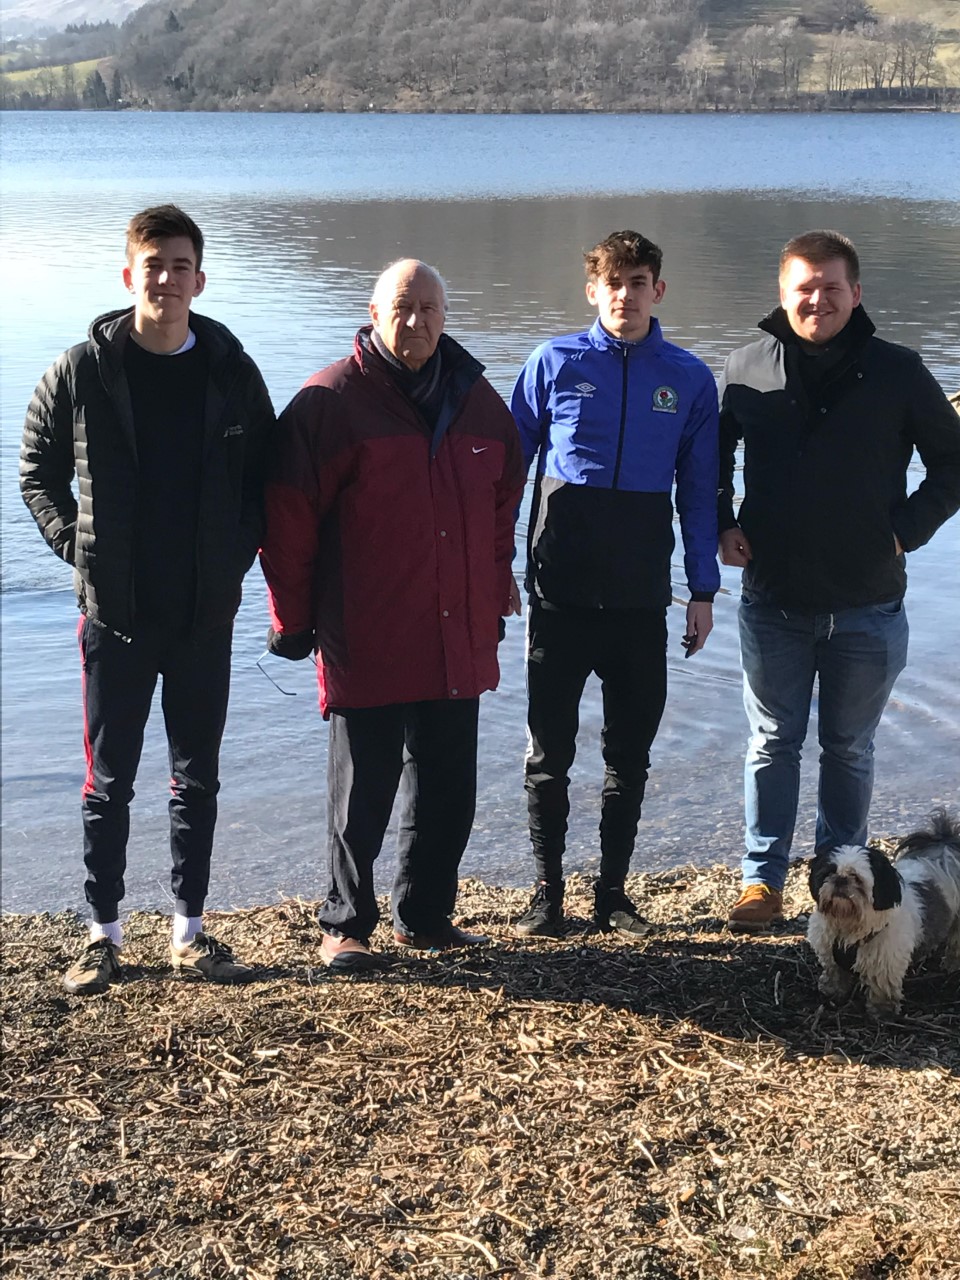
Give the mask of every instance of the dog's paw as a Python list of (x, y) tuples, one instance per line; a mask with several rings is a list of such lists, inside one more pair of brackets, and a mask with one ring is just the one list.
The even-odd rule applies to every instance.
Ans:
[(818, 981), (818, 988), (821, 994), (829, 999), (839, 1002), (847, 1000), (851, 995), (855, 985), (855, 981), (851, 975), (841, 971), (838, 975), (822, 973)]
[(866, 999), (865, 1010), (868, 1017), (877, 1021), (888, 1021), (899, 1015), (901, 1008), (901, 1001), (871, 995)]

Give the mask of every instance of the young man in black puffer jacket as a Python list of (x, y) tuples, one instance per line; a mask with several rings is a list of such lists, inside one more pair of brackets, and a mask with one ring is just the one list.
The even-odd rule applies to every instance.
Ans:
[(29, 407), (22, 441), (20, 469), (22, 494), (48, 545), (72, 567), (79, 606), (87, 771), (82, 800), (86, 896), (93, 913), (90, 943), (63, 979), (68, 992), (98, 994), (122, 976), (119, 962), (129, 806), (154, 689), (159, 678), (171, 766), (170, 832), (175, 906), (172, 946), (173, 967), (187, 976), (220, 982), (245, 981), (253, 972), (201, 928), (217, 808), (219, 749), (226, 717), (233, 622), (241, 597), (241, 582), (262, 541), (264, 458), (275, 418), (260, 372), (226, 327), (189, 311), (204, 286), (202, 234), (193, 220), (172, 204), (137, 213), (129, 224), (123, 281), (135, 299), (133, 307), (94, 320), (88, 340), (63, 353), (42, 378)]

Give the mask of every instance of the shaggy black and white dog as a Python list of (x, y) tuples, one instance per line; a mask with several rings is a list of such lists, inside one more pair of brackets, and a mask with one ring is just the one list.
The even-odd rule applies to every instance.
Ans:
[(810, 891), (818, 904), (809, 921), (807, 937), (823, 968), (818, 987), (824, 994), (836, 998), (849, 997), (858, 982), (865, 988), (868, 1011), (883, 1017), (897, 1013), (901, 1006), (904, 977), (910, 963), (942, 949), (944, 970), (960, 972), (960, 822), (941, 809), (932, 815), (930, 827), (900, 841), (892, 864), (879, 849), (845, 846), (817, 856), (810, 867)]

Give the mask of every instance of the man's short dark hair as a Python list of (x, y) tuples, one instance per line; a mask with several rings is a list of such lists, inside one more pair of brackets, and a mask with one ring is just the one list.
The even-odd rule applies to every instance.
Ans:
[(624, 268), (648, 267), (654, 282), (658, 281), (662, 264), (662, 250), (654, 243), (635, 231), (626, 230), (612, 233), (584, 254), (586, 272), (589, 280), (606, 279)]
[(143, 245), (156, 243), (161, 240), (184, 236), (190, 239), (195, 252), (197, 271), (201, 267), (204, 245), (203, 235), (196, 223), (182, 210), (173, 203), (150, 207), (137, 213), (131, 218), (126, 231), (126, 251), (128, 262), (132, 262), (137, 252)]
[(788, 260), (798, 258), (817, 266), (838, 258), (844, 259), (849, 284), (856, 285), (860, 279), (860, 266), (858, 254), (852, 241), (841, 233), (830, 230), (813, 230), (794, 237), (782, 248), (779, 261), (779, 271), (782, 276)]

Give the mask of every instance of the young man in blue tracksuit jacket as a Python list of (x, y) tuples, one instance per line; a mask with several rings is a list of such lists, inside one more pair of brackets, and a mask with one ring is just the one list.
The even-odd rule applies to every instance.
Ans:
[(647, 929), (624, 890), (649, 768), (649, 751), (659, 726), (666, 698), (666, 608), (671, 602), (671, 554), (674, 546), (672, 489), (675, 483), (689, 596), (684, 646), (688, 657), (702, 648), (712, 627), (712, 601), (719, 584), (717, 548), (718, 401), (714, 378), (700, 359), (665, 340), (651, 310), (664, 296), (661, 249), (634, 231), (613, 233), (585, 255), (587, 297), (599, 318), (588, 331), (547, 341), (533, 352), (522, 371), (511, 399), (527, 466), (538, 456), (527, 547), (529, 744), (524, 768), (537, 881), (531, 905), (515, 924), (521, 936), (556, 934), (562, 924), (562, 862), (569, 809), (567, 776), (574, 758), (580, 699), (588, 676), (595, 671), (602, 683), (604, 716), (602, 747), (605, 766), (600, 825), (601, 865), (595, 900), (595, 922), (601, 929), (641, 935)]

